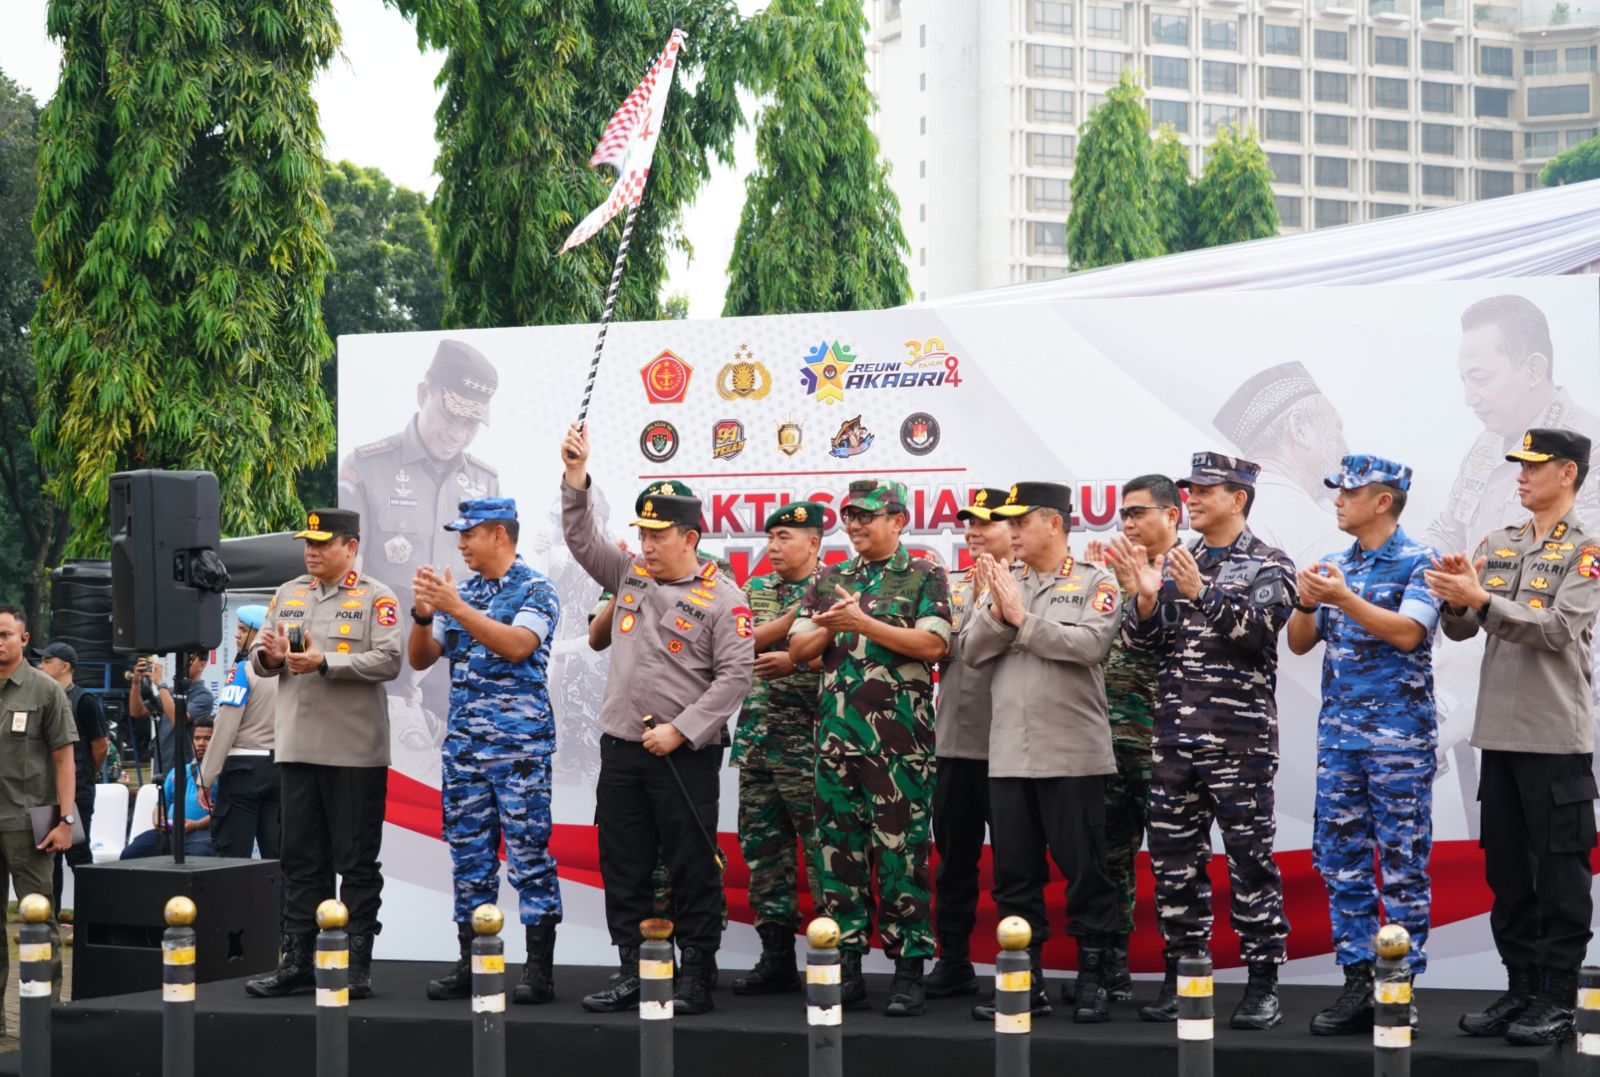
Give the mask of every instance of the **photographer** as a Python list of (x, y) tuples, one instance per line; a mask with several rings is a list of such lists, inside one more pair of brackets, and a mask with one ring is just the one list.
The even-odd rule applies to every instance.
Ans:
[[(135, 740), (133, 720), (151, 715), (141, 692), (141, 682), (148, 679), (157, 690), (165, 721), (156, 722), (155, 752), (151, 764), (152, 779), (165, 776), (172, 768), (176, 756), (173, 739), (174, 701), (170, 685), (166, 679), (166, 664), (151, 656), (140, 656), (135, 665), (128, 698), (128, 716), (130, 720), (130, 740)], [(206, 664), (206, 655), (196, 654), (190, 658), (188, 669), (189, 685), (186, 696), (186, 714), (191, 725), (196, 725), (202, 718), (211, 719), (214, 713), (215, 703), (213, 695), (200, 678)]]
[[(210, 716), (195, 720), (192, 729), (193, 758), (184, 769), (184, 855), (209, 857), (216, 855), (211, 834), (211, 819), (201, 803), (198, 782), (201, 766), (213, 734), (213, 722)], [(120, 856), (122, 860), (140, 859), (168, 855), (171, 848), (171, 831), (175, 807), (174, 773), (169, 772), (164, 779), (162, 803), (153, 810), (153, 828), (138, 835), (125, 847)]]

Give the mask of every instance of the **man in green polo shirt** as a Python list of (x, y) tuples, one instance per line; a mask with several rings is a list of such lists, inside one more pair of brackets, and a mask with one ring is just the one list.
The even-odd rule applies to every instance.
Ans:
[[(53, 856), (71, 847), (75, 807), (76, 766), (74, 750), (77, 734), (64, 690), (53, 679), (23, 661), (23, 650), (29, 640), (24, 612), (14, 607), (0, 605), (0, 846), (0, 863), (19, 898), (29, 894), (52, 895)], [(36, 845), (28, 809), (58, 803), (62, 821)], [(52, 909), (52, 997), (59, 1001), (61, 974), (60, 944), (56, 920)], [(9, 952), (0, 944), (0, 990), (9, 977)]]

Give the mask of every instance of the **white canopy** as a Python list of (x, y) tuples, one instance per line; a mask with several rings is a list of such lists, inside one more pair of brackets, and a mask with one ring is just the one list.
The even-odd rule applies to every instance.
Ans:
[(925, 305), (963, 305), (1145, 296), (1222, 290), (1235, 291), (1309, 286), (1557, 275), (1600, 271), (1600, 179), (1448, 208), (1183, 253), (1068, 275), (1058, 280), (1003, 287), (932, 301)]

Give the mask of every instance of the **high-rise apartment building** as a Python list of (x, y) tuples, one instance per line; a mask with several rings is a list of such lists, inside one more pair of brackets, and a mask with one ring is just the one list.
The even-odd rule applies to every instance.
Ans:
[(1206, 146), (1224, 122), (1255, 127), (1275, 176), (1274, 190), (1285, 233), (1378, 218), (1531, 189), (1551, 156), (1596, 134), (1600, 0), (1524, 0), (1520, 3), (1438, 0), (868, 0), (875, 57), (872, 76), (881, 107), (876, 122), (909, 239), (912, 292), (920, 300), (1061, 275), (1067, 268), (1065, 221), (1079, 125), (1128, 66), (1144, 86), (1153, 125), (1170, 124), (1184, 140), (1197, 175)]

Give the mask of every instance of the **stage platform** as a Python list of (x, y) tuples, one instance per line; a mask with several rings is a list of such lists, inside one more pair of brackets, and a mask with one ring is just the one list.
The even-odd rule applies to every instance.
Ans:
[[(373, 973), (377, 997), (351, 1005), (351, 1074), (457, 1075), (470, 1072), (469, 1003), (427, 1001), (423, 987), (443, 966), (408, 962), (378, 962)], [(729, 988), (734, 973), (724, 969), (712, 1014), (675, 1020), (676, 1072), (704, 1077), (805, 1077), (807, 1032), (801, 993), (754, 999), (735, 997)], [(593, 1015), (582, 1012), (577, 1000), (605, 983), (609, 969), (567, 966), (557, 970), (558, 1000), (547, 1006), (507, 1006), (509, 1072), (549, 1076), (637, 1073), (637, 1014)], [(844, 1015), (846, 1077), (890, 1073), (908, 1076), (992, 1073), (992, 1030), (968, 1015), (973, 999), (933, 1000), (921, 1019), (884, 1018), (888, 976), (868, 976), (874, 1009)], [(309, 994), (277, 1001), (246, 997), (240, 980), (200, 985), (197, 1006), (197, 1070), (234, 1077), (278, 1077), (314, 1073), (314, 1004)], [(1242, 994), (1243, 984), (1219, 984), (1216, 1070), (1231, 1077), (1348, 1077), (1372, 1072), (1370, 1037), (1320, 1038), (1306, 1032), (1311, 1015), (1335, 997), (1337, 987), (1284, 987), (1285, 1023), (1268, 1032), (1233, 1032), (1225, 1020)], [(54, 1018), (55, 1074), (160, 1075), (161, 1007), (159, 991), (98, 998), (56, 1007)], [(1034, 1020), (1033, 1073), (1114, 1073), (1122, 1077), (1176, 1077), (1174, 1026), (1140, 1022), (1136, 1003), (1114, 1005), (1113, 1021), (1099, 1026), (1078, 1025), (1058, 1015)], [(1413, 1050), (1412, 1074), (1460, 1077), (1563, 1074), (1572, 1070), (1573, 1049), (1520, 1048), (1461, 1035), (1454, 1026), (1460, 1011), (1481, 1008), (1491, 993), (1423, 989), (1418, 994), (1424, 1026)], [(0, 1073), (17, 1073), (21, 1052), (0, 1056)], [(1136, 993), (1140, 1002), (1153, 998), (1158, 984), (1142, 980)], [(513, 965), (507, 971), (508, 987), (521, 970)]]

